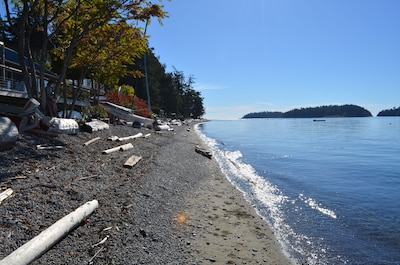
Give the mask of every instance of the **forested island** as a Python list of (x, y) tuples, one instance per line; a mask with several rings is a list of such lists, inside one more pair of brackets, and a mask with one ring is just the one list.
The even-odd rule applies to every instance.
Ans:
[(400, 116), (400, 107), (396, 108), (395, 108), (384, 110), (380, 111), (377, 116)]
[(261, 112), (256, 112), (247, 114), (242, 117), (243, 119), (256, 118), (317, 118), (340, 117), (370, 117), (373, 115), (367, 110), (359, 106), (350, 104), (344, 105), (334, 105), (314, 107), (295, 109), (285, 112), (267, 112), (269, 111)]

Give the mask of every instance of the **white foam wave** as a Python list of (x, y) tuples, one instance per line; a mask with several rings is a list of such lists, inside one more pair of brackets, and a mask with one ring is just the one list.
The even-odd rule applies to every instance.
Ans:
[(334, 211), (331, 210), (323, 207), (320, 203), (316, 202), (314, 199), (305, 197), (303, 194), (299, 194), (299, 198), (305, 203), (309, 205), (309, 207), (318, 211), (336, 220), (337, 216)]

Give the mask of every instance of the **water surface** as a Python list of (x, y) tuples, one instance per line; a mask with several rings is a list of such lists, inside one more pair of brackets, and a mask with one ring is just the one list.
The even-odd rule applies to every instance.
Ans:
[(273, 228), (284, 246), (288, 254), (300, 263), (315, 264), (400, 264), (400, 117), (373, 117), (368, 118), (332, 118), (317, 123), (311, 119), (257, 119), (226, 121), (211, 121), (198, 126), (201, 135), (212, 150), (215, 158), (228, 178), (246, 197)]

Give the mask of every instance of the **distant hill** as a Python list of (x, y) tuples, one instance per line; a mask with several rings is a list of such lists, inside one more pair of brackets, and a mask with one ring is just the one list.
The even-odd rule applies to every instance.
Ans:
[(400, 116), (400, 107), (396, 108), (395, 108), (384, 110), (380, 111), (377, 116)]
[(263, 111), (265, 112), (255, 112), (247, 114), (242, 117), (243, 119), (252, 118), (283, 118), (283, 114), (285, 113), (279, 112), (269, 112)]
[(347, 104), (345, 105), (334, 105), (315, 107), (304, 108), (298, 109), (294, 109), (287, 112), (261, 112), (251, 113), (247, 114), (242, 117), (243, 119), (256, 118), (315, 118), (338, 117), (369, 117), (373, 115), (367, 110), (361, 107), (356, 105)]

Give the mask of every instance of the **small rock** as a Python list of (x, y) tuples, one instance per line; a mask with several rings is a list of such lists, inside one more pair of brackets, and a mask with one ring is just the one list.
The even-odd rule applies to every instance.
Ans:
[(140, 234), (144, 237), (147, 237), (147, 233), (142, 229), (139, 230)]

